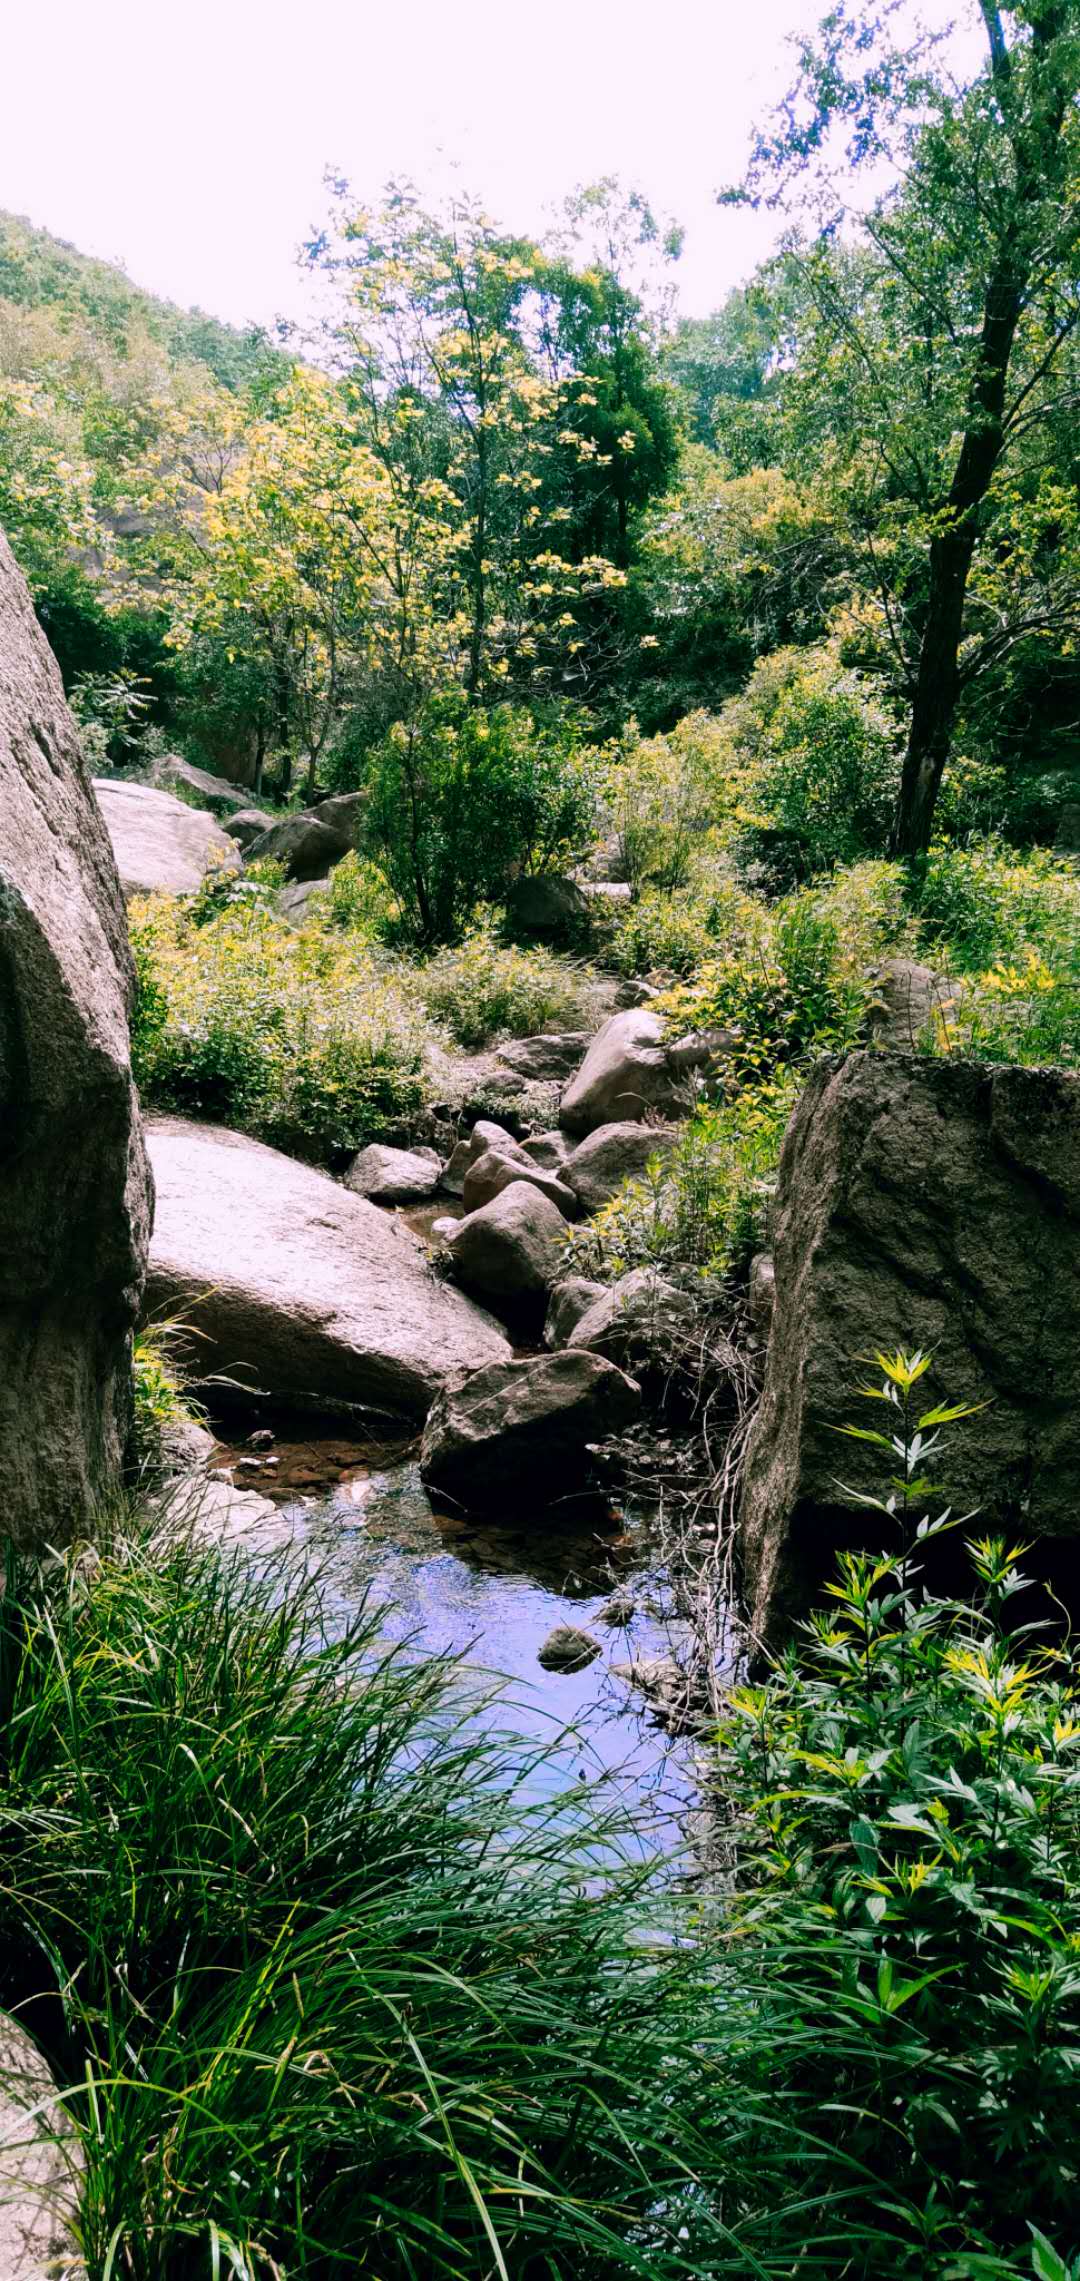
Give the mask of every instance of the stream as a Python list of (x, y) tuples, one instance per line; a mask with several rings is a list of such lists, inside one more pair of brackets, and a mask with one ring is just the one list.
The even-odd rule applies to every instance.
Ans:
[[(261, 1449), (221, 1442), (212, 1463), (238, 1486), (274, 1500), (283, 1539), (309, 1556), (318, 1576), (327, 1620), (345, 1626), (363, 1600), (381, 1608), (386, 1636), (461, 1658), (454, 1684), (461, 1689), (462, 1716), (494, 1720), (525, 1742), (525, 1795), (549, 1797), (582, 1780), (606, 1776), (632, 1805), (646, 1850), (678, 1851), (687, 1839), (700, 1803), (689, 1744), (667, 1735), (638, 1692), (614, 1667), (670, 1654), (672, 1642), (644, 1521), (598, 1499), (585, 1521), (533, 1514), (523, 1526), (438, 1510), (428, 1498), (410, 1447), (381, 1448), (316, 1433)], [(543, 1643), (560, 1624), (583, 1628), (599, 1643), (600, 1653), (582, 1669), (549, 1671), (538, 1660)], [(492, 1678), (505, 1683), (493, 1701)]]

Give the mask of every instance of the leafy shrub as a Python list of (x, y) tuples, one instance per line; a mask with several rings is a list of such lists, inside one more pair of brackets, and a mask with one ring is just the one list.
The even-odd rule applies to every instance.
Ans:
[(933, 1597), (925, 1582), (924, 1553), (951, 1521), (930, 1515), (926, 1469), (940, 1445), (940, 1428), (966, 1412), (917, 1398), (927, 1357), (881, 1357), (879, 1443), (896, 1472), (874, 1512), (886, 1549), (843, 1556), (827, 1600), (762, 1685), (734, 1689), (719, 1739), (719, 1775), (734, 1814), (740, 1866), (732, 1936), (757, 1997), (751, 2069), (763, 2109), (780, 2117), (779, 2141), (761, 2148), (770, 2272), (803, 2270), (804, 2235), (778, 2202), (802, 2180), (815, 2209), (816, 2269), (872, 2279), (1068, 2272), (1037, 2229), (1054, 2230), (1076, 2250), (1075, 2180), (1080, 2153), (1080, 2118), (1073, 2092), (1080, 2003), (1080, 1723), (1072, 1646), (1031, 1607), (1017, 1549), (989, 1537), (968, 1542), (975, 1591), (971, 1606)]
[(628, 1180), (591, 1220), (567, 1231), (568, 1256), (575, 1270), (611, 1282), (632, 1268), (648, 1263), (686, 1269), (705, 1282), (718, 1282), (746, 1267), (765, 1240), (767, 1214), (783, 1137), (797, 1092), (791, 1079), (778, 1079), (743, 1093), (730, 1105), (701, 1104), (683, 1128), (672, 1154), (655, 1158), (643, 1177)]
[(152, 1476), (159, 1468), (162, 1435), (167, 1427), (186, 1422), (196, 1413), (185, 1395), (184, 1374), (176, 1355), (178, 1326), (170, 1322), (146, 1323), (134, 1340), (132, 1359), (133, 1412), (132, 1431), (132, 1459), (138, 1476)]
[(330, 1159), (384, 1133), (419, 1107), (425, 1027), (412, 995), (363, 945), (315, 926), (293, 932), (262, 899), (230, 905), (200, 926), (186, 906), (159, 898), (134, 903), (129, 918), (139, 980), (133, 1027), (133, 1064), (137, 1081), (149, 1103), (232, 1123), (301, 1153)]
[(858, 963), (846, 957), (837, 918), (822, 897), (809, 889), (790, 897), (772, 912), (760, 911), (756, 929), (740, 947), (706, 963), (690, 981), (675, 986), (655, 1002), (674, 1030), (715, 1030), (725, 1034), (727, 1070), (736, 1083), (746, 1084), (805, 1057), (810, 1052), (843, 1050), (856, 1041), (865, 1017), (870, 986)]
[(325, 894), (325, 916), (331, 924), (370, 942), (389, 937), (401, 922), (401, 907), (380, 867), (351, 850), (332, 870)]
[(709, 899), (696, 891), (669, 893), (648, 889), (621, 912), (615, 926), (610, 959), (620, 973), (633, 976), (659, 971), (685, 977), (714, 952), (715, 944), (709, 929)]
[(471, 930), (461, 945), (440, 951), (419, 970), (416, 986), (430, 1016), (447, 1027), (457, 1042), (468, 1049), (479, 1048), (498, 1036), (521, 1036), (549, 1029), (576, 1029), (590, 1026), (599, 1008), (598, 982), (589, 970), (541, 947), (523, 948), (500, 943), (488, 926)]
[(620, 876), (637, 889), (649, 882), (668, 893), (687, 887), (697, 839), (716, 818), (723, 798), (717, 723), (701, 711), (685, 716), (669, 734), (642, 741), (632, 721), (607, 779), (607, 808), (618, 846)]
[(3, 1772), (0, 1975), (7, 2004), (40, 1995), (35, 2014), (82, 2138), (82, 2239), (90, 2280), (302, 2274), (328, 2281), (365, 2268), (389, 2281), (460, 2281), (477, 2274), (686, 2281), (728, 2255), (709, 2180), (712, 2143), (708, 1969), (701, 1949), (670, 1935), (679, 1913), (628, 1859), (633, 1834), (614, 1800), (576, 1790), (532, 1804), (517, 1787), (524, 1757), (504, 1725), (464, 1715), (454, 1664), (381, 1646), (370, 1613), (329, 1639), (312, 1583), (279, 1562), (264, 1583), (177, 1528), (11, 1575), (0, 1611), (0, 1766)]
[(416, 725), (398, 724), (370, 759), (367, 835), (413, 934), (426, 944), (454, 940), (482, 904), (500, 901), (514, 875), (556, 869), (582, 856), (592, 835), (595, 815), (595, 769), (569, 721), (542, 722), (526, 710), (506, 704), (483, 710), (451, 696), (434, 702)]
[(1002, 959), (1010, 961), (1031, 949), (1040, 955), (1055, 972), (1080, 978), (1080, 876), (1069, 861), (1038, 849), (1022, 854), (990, 840), (968, 849), (934, 845), (918, 887), (916, 907), (921, 937), (928, 954), (960, 973), (979, 973)]
[(827, 870), (884, 852), (899, 783), (899, 759), (895, 731), (862, 675), (841, 665), (833, 647), (814, 650), (784, 649), (759, 662), (743, 695), (731, 701), (721, 716), (739, 789), (738, 826), (733, 843), (745, 876), (774, 892)]

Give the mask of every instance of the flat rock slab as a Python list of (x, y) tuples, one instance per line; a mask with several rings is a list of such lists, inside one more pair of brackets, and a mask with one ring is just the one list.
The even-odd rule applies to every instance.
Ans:
[(210, 813), (193, 808), (162, 789), (116, 780), (94, 779), (94, 791), (107, 828), (125, 897), (158, 892), (175, 895), (197, 892), (210, 869), (221, 867), (238, 873), (242, 862), (236, 845)]
[(85, 2269), (75, 2238), (80, 2163), (76, 2136), (45, 2061), (23, 2029), (6, 2015), (0, 2015), (0, 2273), (5, 2281), (83, 2281)]
[(423, 1251), (407, 1231), (366, 1200), (350, 1193), (327, 1176), (249, 1138), (218, 1128), (168, 1118), (151, 1121), (146, 1134), (158, 1195), (146, 1301), (151, 1314), (182, 1311), (199, 1335), (196, 1348), (199, 1375), (225, 1372), (279, 1400), (330, 1413), (355, 1406), (397, 1418), (421, 1420), (444, 1383), (510, 1356), (506, 1338), (487, 1314), (434, 1276)]

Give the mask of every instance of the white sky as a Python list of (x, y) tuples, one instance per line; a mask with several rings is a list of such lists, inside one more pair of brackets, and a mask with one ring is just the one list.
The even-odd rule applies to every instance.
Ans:
[(293, 257), (303, 234), (324, 215), (323, 168), (333, 163), (369, 203), (392, 172), (436, 183), (451, 165), (499, 221), (527, 232), (542, 228), (547, 209), (578, 183), (615, 172), (685, 224), (688, 241), (678, 272), (682, 308), (704, 314), (753, 269), (773, 239), (768, 219), (716, 208), (715, 189), (740, 173), (752, 124), (792, 77), (786, 37), (824, 12), (817, 0), (407, 0), (120, 0), (11, 0), (1, 9), (6, 97), (0, 151), (0, 205), (125, 268), (137, 283), (239, 323), (303, 311)]

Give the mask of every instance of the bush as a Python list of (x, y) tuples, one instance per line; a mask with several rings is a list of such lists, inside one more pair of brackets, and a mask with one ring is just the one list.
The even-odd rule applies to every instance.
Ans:
[(816, 650), (785, 649), (759, 662), (743, 695), (729, 703), (721, 718), (731, 749), (731, 766), (739, 785), (738, 827), (733, 842), (744, 875), (773, 892), (885, 850), (899, 783), (899, 756), (895, 729), (878, 704), (869, 683), (855, 671), (842, 667), (833, 648)]
[(389, 938), (401, 923), (401, 908), (382, 869), (351, 850), (332, 870), (325, 895), (325, 918), (333, 925), (369, 942)]
[(690, 1271), (702, 1283), (719, 1283), (745, 1270), (766, 1239), (767, 1215), (783, 1138), (796, 1096), (796, 1085), (789, 1079), (773, 1081), (746, 1092), (730, 1105), (701, 1104), (683, 1128), (671, 1155), (654, 1159), (644, 1177), (628, 1180), (591, 1220), (567, 1232), (568, 1259), (575, 1271), (612, 1282), (637, 1265), (654, 1264)]
[(500, 943), (489, 927), (479, 927), (469, 933), (461, 945), (441, 951), (419, 970), (416, 987), (430, 1016), (444, 1025), (465, 1049), (479, 1048), (498, 1036), (522, 1036), (549, 1029), (577, 1029), (592, 1026), (600, 1004), (598, 980), (589, 970), (541, 947), (523, 948)]
[(478, 1706), (465, 1718), (454, 1664), (380, 1646), (370, 1614), (328, 1638), (313, 1584), (278, 1563), (264, 1584), (177, 1528), (149, 1539), (121, 1532), (102, 1552), (10, 1575), (0, 1611), (1, 1991), (8, 2006), (38, 1997), (34, 2017), (82, 2138), (82, 2236), (90, 2281), (301, 2275), (332, 2281), (364, 2269), (389, 2281), (464, 2281), (485, 2272), (534, 2281), (688, 2280), (727, 2252), (710, 2185), (709, 1985), (702, 1951), (673, 1937), (686, 1914), (625, 1860), (634, 1836), (613, 1800), (576, 1789), (531, 1804), (518, 1787), (526, 1753)]
[(718, 724), (705, 712), (687, 714), (668, 735), (642, 740), (631, 721), (621, 752), (608, 773), (606, 806), (618, 845), (619, 876), (638, 889), (648, 881), (668, 894), (688, 885), (697, 841), (718, 815), (724, 799)]
[(419, 1107), (425, 1026), (410, 992), (360, 944), (315, 925), (293, 932), (260, 897), (230, 904), (201, 926), (189, 906), (160, 898), (134, 902), (129, 916), (138, 983), (132, 1033), (133, 1068), (147, 1103), (224, 1121), (304, 1154), (331, 1160), (394, 1128)]
[(372, 756), (369, 771), (368, 838), (415, 937), (425, 944), (454, 940), (482, 904), (501, 901), (514, 875), (561, 868), (584, 854), (594, 831), (595, 771), (570, 722), (546, 723), (509, 704), (482, 710), (450, 696), (432, 703), (416, 726), (397, 725)]
[(1041, 849), (1022, 854), (992, 840), (964, 849), (934, 845), (917, 888), (916, 905), (920, 936), (928, 954), (958, 973), (979, 973), (999, 960), (1010, 961), (1032, 949), (1056, 972), (1080, 979), (1080, 875), (1071, 862)]
[(729, 1929), (758, 2006), (747, 2062), (761, 2113), (776, 2116), (775, 2137), (762, 2136), (760, 2182), (769, 2273), (805, 2271), (806, 2218), (785, 2217), (780, 2200), (803, 2184), (814, 2217), (814, 2270), (878, 2281), (1069, 2271), (1048, 2248), (1033, 2256), (1032, 2237), (1045, 2228), (1077, 2248), (1075, 2188), (1080, 2142), (1074, 2060), (1080, 2025), (1080, 1729), (1069, 1640), (1030, 1609), (1018, 1549), (986, 1537), (969, 1541), (974, 1605), (934, 1598), (926, 1586), (922, 1558), (949, 1521), (929, 1516), (925, 1470), (957, 1408), (918, 1401), (925, 1356), (882, 1358), (878, 1438), (896, 1475), (873, 1515), (886, 1549), (845, 1555), (823, 1606), (762, 1685), (736, 1688), (720, 1735), (718, 1772), (734, 1816), (740, 1863), (735, 1918)]
[(857, 945), (855, 958), (847, 957), (837, 917), (824, 897), (808, 889), (790, 897), (773, 911), (759, 910), (755, 930), (721, 956), (706, 963), (690, 981), (675, 986), (654, 1002), (674, 1031), (715, 1030), (725, 1035), (726, 1076), (737, 1084), (753, 1083), (813, 1052), (845, 1050), (859, 1038), (871, 992)]

